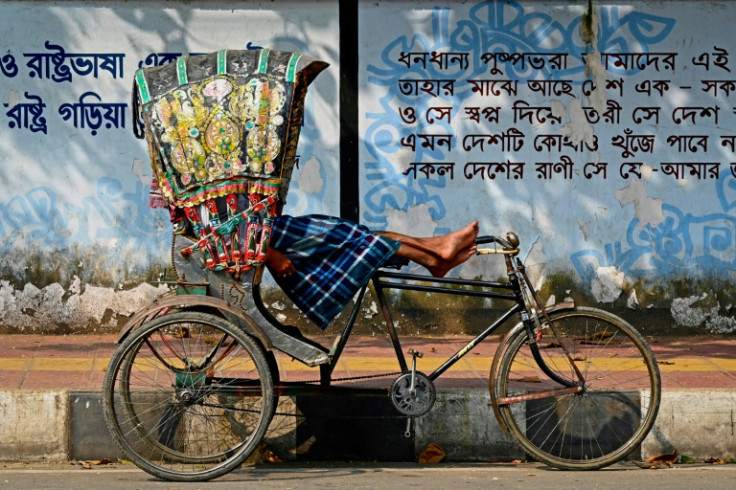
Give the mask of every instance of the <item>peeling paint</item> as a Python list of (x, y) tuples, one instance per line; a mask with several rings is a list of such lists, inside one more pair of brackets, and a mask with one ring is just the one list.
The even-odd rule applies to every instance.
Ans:
[(271, 308), (272, 308), (278, 311), (282, 311), (286, 309), (286, 307), (284, 303), (280, 301), (276, 301), (270, 304)]
[(634, 309), (639, 306), (639, 302), (637, 297), (636, 290), (632, 290), (627, 300), (627, 307), (631, 309)]
[(592, 147), (594, 144), (594, 128), (592, 124), (588, 122), (580, 99), (572, 99), (568, 108), (569, 114), (568, 118), (569, 122), (563, 125), (560, 130), (560, 134), (569, 138), (574, 144), (578, 144), (584, 142)]
[(413, 236), (433, 236), (437, 225), (432, 218), (430, 213), (431, 203), (426, 203), (414, 206), (410, 206), (406, 211), (393, 209), (388, 212), (387, 219), (387, 230), (402, 233), (409, 233)]
[(530, 279), (534, 285), (535, 290), (540, 290), (545, 280), (544, 270), (547, 263), (547, 257), (541, 240), (537, 239), (532, 245), (531, 249), (524, 261)]
[(600, 114), (605, 113), (606, 103), (605, 87), (606, 85), (607, 71), (602, 63), (602, 58), (598, 48), (598, 17), (594, 9), (590, 9), (588, 13), (590, 21), (589, 24), (589, 31), (582, 35), (591, 51), (586, 57), (586, 74), (593, 77), (595, 88), (591, 93), (589, 97), (589, 104)]
[(369, 305), (367, 307), (363, 308), (363, 316), (365, 319), (369, 319), (375, 317), (378, 313), (378, 309), (377, 305), (375, 301), (371, 301)]
[(684, 298), (677, 298), (673, 300), (670, 310), (673, 318), (678, 325), (693, 328), (704, 326), (708, 332), (721, 334), (736, 332), (736, 320), (732, 317), (719, 315), (720, 309), (720, 305), (717, 300), (706, 293), (696, 296), (691, 296)]
[(620, 296), (623, 290), (625, 277), (623, 272), (617, 270), (615, 267), (610, 266), (608, 267), (598, 267), (596, 270), (596, 275), (591, 284), (591, 290), (593, 295), (598, 302), (605, 303), (612, 303)]
[(299, 190), (307, 193), (313, 195), (319, 194), (322, 190), (324, 186), (324, 180), (319, 172), (320, 166), (319, 162), (314, 157), (305, 162), (301, 168), (298, 177)]
[(144, 163), (141, 159), (135, 158), (132, 164), (132, 174), (136, 176), (142, 183), (146, 184), (150, 184), (151, 178), (151, 172), (149, 169), (149, 163)]
[(583, 234), (584, 238), (587, 240), (590, 234), (590, 228), (589, 224), (583, 221), (578, 221), (578, 225)]
[(143, 283), (134, 288), (126, 290), (88, 285), (82, 287), (80, 279), (76, 277), (66, 291), (59, 283), (54, 283), (40, 289), (30, 283), (25, 285), (22, 290), (16, 289), (7, 280), (0, 281), (0, 324), (15, 331), (28, 333), (55, 329), (70, 333), (80, 333), (98, 329), (115, 331), (119, 327), (119, 322), (126, 319), (140, 309), (147, 305), (155, 298), (169, 290), (165, 285), (153, 286), (147, 283)]
[(647, 189), (641, 181), (636, 180), (632, 180), (629, 185), (625, 188), (615, 191), (616, 198), (622, 207), (630, 204), (634, 204), (635, 216), (642, 225), (649, 224), (653, 226), (657, 226), (665, 220), (662, 208), (663, 200), (661, 199), (651, 198), (647, 196)]

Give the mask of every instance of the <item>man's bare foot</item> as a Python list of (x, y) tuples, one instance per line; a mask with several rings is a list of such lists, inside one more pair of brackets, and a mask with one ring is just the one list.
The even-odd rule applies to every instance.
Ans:
[(437, 265), (428, 267), (427, 268), (434, 277), (444, 277), (450, 270), (471, 258), (477, 252), (477, 245), (473, 242), (471, 245), (460, 251), (456, 254), (453, 260), (449, 260), (439, 259)]
[(463, 228), (452, 232), (441, 237), (435, 237), (442, 240), (439, 248), (435, 253), (443, 260), (453, 262), (456, 256), (473, 244), (479, 232), (478, 220), (475, 220)]

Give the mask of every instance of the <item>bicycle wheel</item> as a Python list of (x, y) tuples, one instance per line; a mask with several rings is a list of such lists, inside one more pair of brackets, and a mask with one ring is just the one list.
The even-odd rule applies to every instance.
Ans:
[(240, 465), (258, 446), (273, 415), (275, 398), (270, 371), (262, 347), (242, 331), (220, 317), (200, 312), (177, 312), (149, 321), (131, 334), (121, 345), (111, 359), (104, 383), (103, 404), (106, 423), (117, 445), (140, 468), (159, 478), (180, 481), (204, 481), (223, 475)]
[[(623, 320), (607, 312), (590, 308), (576, 308), (569, 311), (550, 314), (551, 327), (543, 325), (538, 353), (550, 372), (546, 374), (535, 359), (525, 330), (521, 330), (511, 339), (500, 363), (496, 380), (491, 380), (500, 412), (513, 437), (526, 452), (535, 459), (561, 469), (597, 469), (614, 463), (626, 457), (642, 442), (654, 423), (660, 402), (660, 378), (657, 364), (643, 337)], [(565, 349), (582, 377), (582, 382), (565, 353)]]

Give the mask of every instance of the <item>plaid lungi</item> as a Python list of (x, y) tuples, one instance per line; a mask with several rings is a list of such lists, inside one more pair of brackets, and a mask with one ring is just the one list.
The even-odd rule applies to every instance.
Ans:
[(277, 283), (301, 311), (320, 328), (325, 329), (338, 313), (343, 310), (359, 290), (365, 286), (375, 271), (386, 263), (399, 247), (400, 242), (372, 233), (367, 227), (338, 218), (320, 215), (300, 216), (302, 217), (282, 216), (275, 219), (271, 237), (270, 246), (284, 254), (294, 263), (296, 273), (288, 277), (275, 277)]

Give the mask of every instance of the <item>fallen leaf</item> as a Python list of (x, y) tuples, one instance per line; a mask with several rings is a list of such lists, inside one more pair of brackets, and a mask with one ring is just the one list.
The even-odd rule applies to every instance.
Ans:
[(674, 361), (670, 361), (658, 360), (658, 364), (663, 365), (674, 365), (675, 363)]
[(677, 448), (673, 452), (669, 453), (665, 453), (653, 456), (647, 459), (646, 462), (652, 464), (651, 469), (659, 469), (664, 467), (668, 467), (674, 463), (678, 462), (679, 458)]
[(605, 331), (599, 331), (587, 337), (586, 336), (586, 340), (598, 340), (611, 337), (615, 335), (615, 332)]
[(267, 452), (269, 451), (268, 446), (266, 442), (262, 440), (257, 448), (253, 450), (253, 451), (244, 462), (249, 463), (259, 463), (265, 460), (267, 456)]
[(443, 449), (438, 445), (434, 443), (430, 443), (420, 455), (419, 458), (419, 463), (424, 464), (433, 464), (441, 462), (445, 457), (445, 453)]
[(283, 463), (284, 461), (275, 453), (272, 450), (268, 449), (265, 456), (264, 461), (270, 463)]
[(704, 460), (704, 463), (709, 464), (723, 464), (726, 462), (718, 458), (708, 458)]

